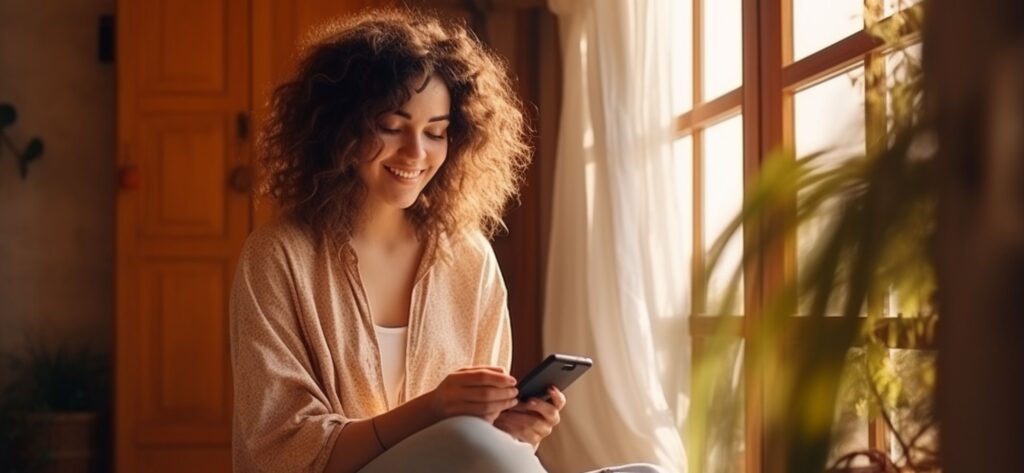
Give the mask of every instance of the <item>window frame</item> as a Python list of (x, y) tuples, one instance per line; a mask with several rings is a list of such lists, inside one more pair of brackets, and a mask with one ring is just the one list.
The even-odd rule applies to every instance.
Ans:
[[(743, 114), (743, 134), (744, 188), (759, 174), (764, 157), (781, 146), (791, 150), (795, 144), (794, 123), (794, 97), (797, 92), (822, 82), (861, 62), (865, 71), (865, 97), (877, 92), (882, 100), (865, 100), (865, 149), (870, 151), (886, 140), (886, 45), (867, 31), (873, 24), (892, 22), (892, 17), (883, 17), (884, 0), (864, 0), (864, 28), (796, 61), (792, 54), (793, 23), (792, 0), (742, 0), (742, 85), (707, 102), (703, 96), (703, 2), (712, 0), (692, 0), (692, 107), (676, 117), (676, 139), (691, 136), (693, 189), (693, 219), (691, 281), (693, 307), (689, 321), (694, 364), (703, 357), (701, 348), (708, 337), (725, 335), (745, 342), (743, 369), (744, 383), (744, 465), (746, 473), (759, 473), (768, 469), (766, 465), (781, 465), (782, 460), (764, 431), (764, 402), (766, 376), (753, 368), (756, 354), (771, 347), (758, 346), (758, 340), (747, 335), (760, 332), (764, 300), (781, 289), (786, 278), (796, 271), (796, 235), (790, 235), (781, 243), (765, 246), (758, 258), (747, 259), (744, 269), (744, 312), (742, 316), (708, 314), (706, 310), (706, 279), (703, 230), (703, 203), (704, 130), (739, 113)], [(868, 447), (889, 451), (889, 432), (881, 418), (869, 419)], [(934, 350), (933, 346), (923, 345), (900, 332), (900, 324), (883, 321), (878, 331), (888, 331), (895, 327), (897, 334), (889, 348)], [(766, 240), (762, 231), (767, 221), (745, 223), (743, 229), (744, 249)], [(919, 40), (920, 32), (905, 24), (898, 33), (908, 42)], [(700, 393), (694, 392), (693, 406), (702, 401)], [(793, 209), (782, 209), (783, 215), (793, 215)]]

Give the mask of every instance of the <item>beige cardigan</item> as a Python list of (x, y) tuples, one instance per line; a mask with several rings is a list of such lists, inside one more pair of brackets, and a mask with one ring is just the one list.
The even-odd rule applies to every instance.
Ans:
[[(396, 406), (388, 406), (383, 385), (379, 350), (371, 316), (358, 272), (356, 256), (349, 245), (318, 245), (308, 232), (293, 222), (279, 222), (257, 230), (248, 238), (239, 261), (230, 300), (231, 346), (234, 386), (233, 456), (234, 471), (247, 473), (322, 472), (337, 434), (349, 421), (378, 415)], [(506, 290), (491, 246), (479, 233), (428, 245), (416, 277), (410, 310), (405, 383), (399, 395), (399, 404), (434, 389), (445, 376), (459, 368), (475, 365), (511, 366), (511, 337)]]

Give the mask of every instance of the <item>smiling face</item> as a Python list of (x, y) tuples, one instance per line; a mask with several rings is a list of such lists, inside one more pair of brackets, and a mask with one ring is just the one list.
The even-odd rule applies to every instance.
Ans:
[(358, 172), (367, 190), (368, 208), (383, 205), (399, 209), (406, 209), (413, 205), (420, 194), (444, 162), (448, 151), (448, 140), (447, 129), (449, 125), (450, 95), (444, 80), (432, 75), (420, 90), (412, 90), (409, 100), (398, 109), (380, 116), (375, 123), (377, 136), (381, 145), (380, 152), (358, 164)]

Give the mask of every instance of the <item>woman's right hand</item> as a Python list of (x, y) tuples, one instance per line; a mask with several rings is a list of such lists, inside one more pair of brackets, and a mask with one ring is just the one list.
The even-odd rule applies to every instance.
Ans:
[(478, 366), (460, 369), (448, 375), (431, 393), (431, 406), (439, 420), (460, 415), (469, 415), (479, 417), (491, 422), (503, 411), (517, 405), (516, 379), (506, 374), (502, 368), (489, 366)]

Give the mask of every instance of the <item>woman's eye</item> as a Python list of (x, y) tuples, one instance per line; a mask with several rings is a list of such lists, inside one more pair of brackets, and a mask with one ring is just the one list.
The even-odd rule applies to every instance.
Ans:
[(435, 133), (429, 132), (425, 132), (425, 135), (429, 138), (435, 140), (442, 140), (446, 139), (446, 133), (442, 131), (443, 132)]
[(381, 132), (392, 134), (397, 133), (401, 130), (398, 128), (392, 128), (382, 124), (377, 126), (379, 128)]

